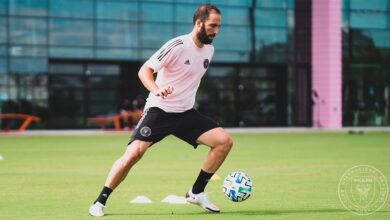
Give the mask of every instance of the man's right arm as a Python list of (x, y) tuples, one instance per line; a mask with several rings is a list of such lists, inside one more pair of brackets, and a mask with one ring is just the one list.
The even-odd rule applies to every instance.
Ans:
[(139, 69), (138, 75), (142, 83), (151, 93), (156, 95), (162, 97), (163, 99), (173, 92), (173, 87), (171, 86), (167, 86), (164, 88), (160, 89), (156, 83), (155, 84), (154, 75), (154, 70), (151, 68), (147, 66), (143, 65), (140, 70)]

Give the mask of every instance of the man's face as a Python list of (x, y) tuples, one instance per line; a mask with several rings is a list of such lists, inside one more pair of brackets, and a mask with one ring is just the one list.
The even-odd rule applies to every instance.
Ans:
[(197, 37), (201, 43), (206, 44), (211, 44), (215, 36), (218, 34), (220, 25), (221, 25), (221, 16), (217, 13), (214, 12), (210, 13), (209, 17), (205, 22), (201, 22), (201, 26), (200, 29), (197, 34)]

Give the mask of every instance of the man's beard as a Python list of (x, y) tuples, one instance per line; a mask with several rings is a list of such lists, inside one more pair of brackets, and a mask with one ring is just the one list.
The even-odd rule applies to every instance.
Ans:
[(215, 37), (215, 33), (214, 35), (207, 35), (205, 27), (205, 25), (203, 24), (200, 31), (197, 33), (197, 37), (199, 41), (203, 44), (211, 44), (213, 40), (214, 39), (210, 37)]

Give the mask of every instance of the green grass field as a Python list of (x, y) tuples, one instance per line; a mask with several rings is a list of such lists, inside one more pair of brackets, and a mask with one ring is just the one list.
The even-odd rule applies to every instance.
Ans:
[[(222, 193), (222, 180), (212, 180), (206, 188), (211, 200), (221, 208), (221, 214), (206, 214), (199, 207), (192, 205), (173, 205), (160, 202), (168, 194), (184, 195), (197, 176), (207, 150), (204, 146), (196, 150), (174, 137), (168, 137), (148, 150), (144, 157), (132, 170), (128, 177), (112, 194), (107, 204), (105, 219), (247, 219), (390, 219), (390, 203), (389, 198), (381, 210), (367, 216), (358, 216), (344, 209), (339, 200), (337, 190), (340, 179), (344, 172), (355, 165), (372, 165), (379, 169), (390, 181), (390, 132), (373, 132), (362, 135), (349, 135), (345, 133), (240, 134), (233, 134), (235, 144), (229, 156), (217, 174), (223, 178), (231, 171), (240, 170), (246, 172), (251, 178), (254, 184), (253, 194), (247, 201), (240, 203), (230, 202)], [(90, 205), (100, 191), (111, 165), (124, 151), (129, 135), (125, 134), (104, 135), (90, 136), (0, 136), (0, 153), (4, 158), (0, 163), (0, 219), (8, 220), (17, 219), (92, 219), (87, 212)], [(133, 204), (128, 201), (139, 195), (145, 195), (152, 200), (153, 204)]]

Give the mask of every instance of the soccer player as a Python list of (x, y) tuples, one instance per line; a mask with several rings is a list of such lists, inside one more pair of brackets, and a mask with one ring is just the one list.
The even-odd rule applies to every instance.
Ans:
[[(138, 74), (141, 81), (150, 92), (145, 106), (143, 115), (132, 135), (125, 153), (113, 164), (101, 193), (89, 209), (90, 215), (98, 217), (104, 215), (103, 209), (110, 194), (126, 177), (132, 166), (138, 162), (149, 147), (171, 134), (183, 140), (196, 148), (200, 144), (208, 146), (210, 150), (206, 156), (199, 174), (193, 185), (185, 195), (188, 202), (198, 205), (206, 211), (216, 213), (220, 212), (219, 208), (210, 202), (205, 195), (204, 190), (208, 182), (224, 161), (232, 147), (233, 141), (229, 134), (215, 121), (201, 114), (193, 108), (195, 101), (195, 96), (201, 80), (208, 68), (214, 52), (214, 48), (211, 44), (214, 38), (218, 33), (221, 22), (221, 13), (216, 6), (209, 4), (202, 4), (196, 10), (193, 17), (194, 26), (192, 32), (186, 35), (179, 36), (170, 40), (151, 56), (140, 69)], [(158, 74), (154, 81), (154, 73)]]

